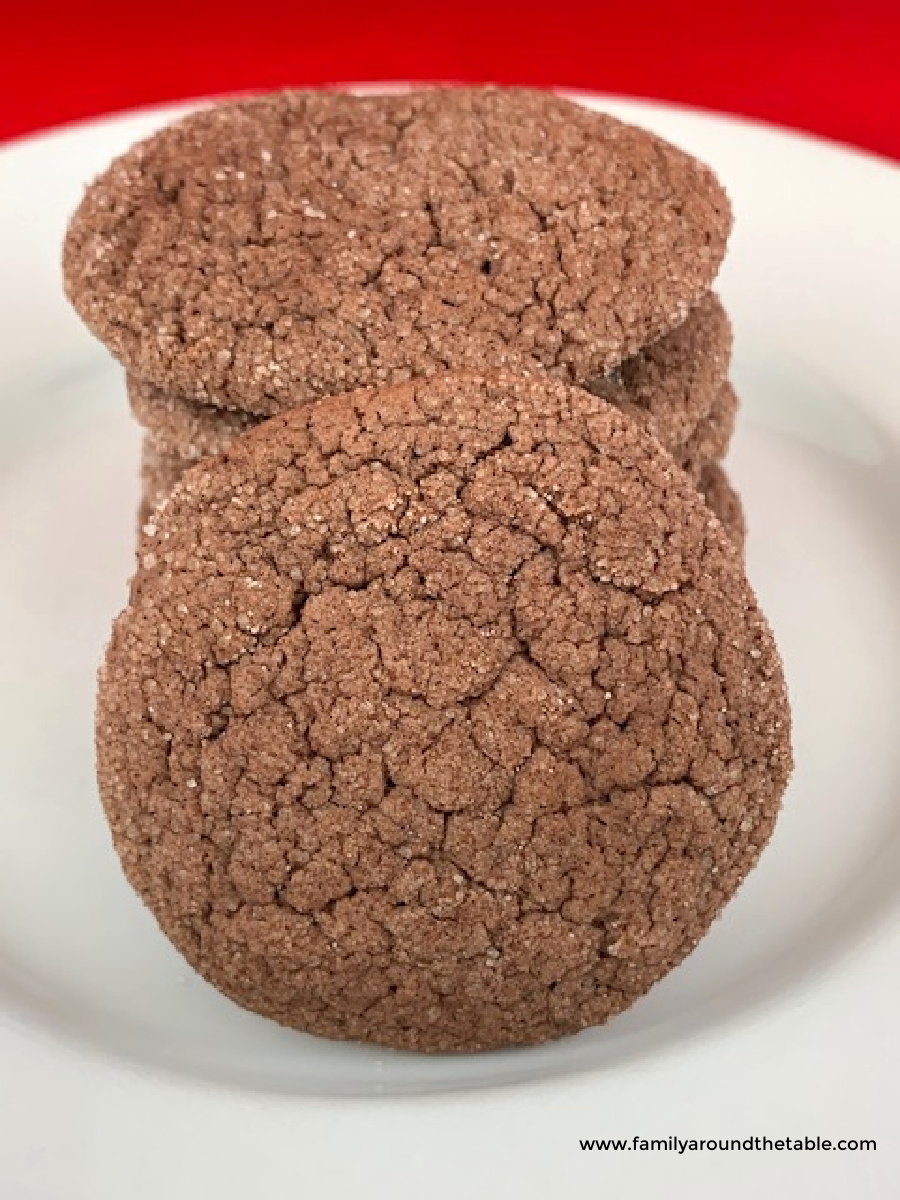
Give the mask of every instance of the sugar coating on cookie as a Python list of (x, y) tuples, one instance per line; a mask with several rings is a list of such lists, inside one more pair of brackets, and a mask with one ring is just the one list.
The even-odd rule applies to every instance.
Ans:
[[(610, 375), (592, 381), (589, 389), (618, 406), (629, 403), (652, 417), (654, 432), (670, 451), (684, 446), (702, 421), (709, 416), (727, 376), (731, 346), (730, 324), (719, 299), (711, 293), (700, 301), (681, 326), (627, 360)], [(234, 438), (264, 418), (170, 394), (131, 373), (127, 378), (128, 397), (133, 413), (150, 436), (159, 453), (189, 460), (223, 452)]]
[(691, 311), (682, 325), (625, 360), (610, 374), (590, 381), (586, 386), (596, 394), (620, 406), (623, 400), (645, 411), (653, 421), (654, 432), (669, 449), (687, 442), (700, 422), (709, 415), (726, 380), (731, 356), (732, 338), (730, 322), (719, 298), (710, 292)]
[[(152, 438), (145, 436), (142, 443), (141, 466), (142, 493), (138, 517), (139, 530), (150, 520), (153, 512), (169, 495), (185, 473), (195, 464), (196, 460), (188, 459), (160, 450)], [(742, 504), (719, 463), (707, 461), (697, 467), (697, 488), (707, 505), (720, 521), (732, 542), (742, 549), (745, 536), (745, 523)]]
[[(726, 381), (719, 390), (710, 413), (700, 421), (684, 445), (673, 447), (670, 452), (679, 464), (697, 482), (707, 465), (721, 460), (727, 454), (734, 431), (739, 404), (739, 400), (732, 384)], [(647, 422), (647, 427), (658, 436), (653, 419)]]
[(161, 455), (174, 456), (189, 462), (211, 455), (223, 453), (237, 436), (258, 424), (267, 418), (169, 395), (162, 390), (132, 375), (127, 375), (126, 382), (128, 398), (133, 415), (143, 428), (154, 447)]
[(449, 375), (309, 405), (263, 424), (188, 472), (145, 529), (129, 605), (116, 622), (100, 680), (96, 738), (101, 796), (126, 874), (169, 937), (199, 972), (238, 1003), (299, 1030), (422, 1051), (467, 1051), (539, 1042), (603, 1022), (630, 1005), (690, 951), (754, 864), (771, 833), (791, 763), (788, 703), (778, 654), (731, 542), (683, 473), (641, 427), (589, 392), (537, 377)]
[(708, 506), (721, 522), (733, 544), (743, 552), (746, 539), (746, 520), (742, 501), (721, 464), (716, 462), (706, 463), (701, 473), (698, 486), (701, 495)]
[(491, 88), (443, 88), (386, 96), (356, 96), (335, 92), (287, 92), (218, 106), (195, 113), (139, 144), (119, 159), (89, 188), (69, 227), (63, 253), (67, 294), (86, 323), (131, 372), (170, 393), (263, 414), (277, 413), (300, 401), (457, 367), (541, 368), (573, 382), (587, 382), (677, 326), (711, 286), (724, 252), (732, 218), (725, 193), (708, 167), (649, 133), (546, 92)]

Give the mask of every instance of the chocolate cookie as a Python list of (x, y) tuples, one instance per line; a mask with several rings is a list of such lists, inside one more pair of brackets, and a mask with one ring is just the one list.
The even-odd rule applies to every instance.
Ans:
[(742, 501), (732, 485), (723, 467), (718, 463), (712, 462), (705, 466), (701, 474), (698, 487), (703, 499), (722, 524), (734, 545), (743, 553), (746, 537), (746, 523)]
[(667, 448), (682, 446), (688, 441), (701, 421), (709, 415), (726, 380), (730, 363), (732, 340), (730, 323), (719, 298), (711, 293), (702, 299), (679, 327), (626, 360), (610, 375), (590, 381), (588, 389), (620, 407), (624, 401), (646, 411), (652, 419), (655, 433)]
[(174, 456), (189, 462), (224, 452), (237, 436), (258, 424), (266, 418), (168, 395), (160, 389), (129, 374), (126, 379), (127, 395), (133, 414), (158, 452), (166, 456)]
[[(679, 465), (698, 482), (707, 464), (723, 459), (727, 453), (733, 433), (739, 402), (732, 385), (727, 382), (721, 387), (711, 413), (699, 423), (685, 445), (670, 450)], [(652, 420), (647, 426), (653, 433), (657, 433)]]
[(425, 1051), (461, 1051), (538, 1042), (605, 1021), (631, 1004), (690, 951), (754, 864), (773, 827), (791, 763), (788, 704), (777, 649), (722, 527), (656, 441), (598, 397), (547, 378), (445, 376), (325, 401), (271, 420), (188, 472), (146, 529), (129, 605), (115, 625), (100, 679), (97, 738), (100, 792), (125, 873), (173, 942), (200, 973), (240, 1004), (301, 1030)]
[[(143, 525), (154, 508), (167, 496), (184, 473), (202, 457), (224, 452), (241, 432), (259, 423), (259, 418), (226, 410), (206, 410), (215, 413), (215, 420), (210, 422), (197, 406), (177, 401), (172, 407), (172, 426), (192, 439), (174, 443), (185, 451), (170, 449), (168, 442), (152, 433), (145, 435), (142, 448), (141, 471), (143, 492), (138, 525)], [(725, 382), (709, 416), (700, 421), (686, 445), (666, 448), (697, 485), (707, 503), (722, 522), (733, 541), (742, 547), (745, 533), (741, 503), (716, 464), (726, 455), (734, 426), (738, 403), (733, 387)], [(170, 411), (163, 398), (156, 400), (153, 396), (145, 403), (147, 392), (130, 380), (129, 392), (136, 415), (146, 412), (151, 420)], [(659, 437), (659, 431), (645, 409), (628, 403), (618, 403), (617, 407)]]
[[(731, 384), (726, 382), (720, 389), (712, 410), (698, 425), (686, 444), (667, 449), (681, 468), (687, 472), (695, 482), (699, 481), (708, 463), (718, 462), (727, 455), (738, 410), (738, 397)], [(649, 431), (660, 437), (652, 419), (644, 423)]]
[(724, 191), (707, 167), (657, 137), (549, 93), (515, 89), (457, 88), (363, 97), (333, 92), (288, 92), (222, 105), (195, 113), (132, 148), (89, 188), (69, 227), (63, 252), (67, 295), (88, 325), (132, 373), (169, 393), (260, 414), (272, 414), (314, 398), (455, 367), (539, 369), (585, 383), (677, 326), (709, 290), (723, 255), (732, 217)]
[[(171, 492), (183, 475), (194, 465), (196, 460), (184, 459), (179, 456), (159, 451), (148, 436), (143, 441), (141, 463), (142, 495), (138, 519), (139, 531), (150, 518), (152, 513)], [(743, 509), (739, 498), (732, 488), (721, 466), (715, 462), (706, 462), (697, 471), (697, 486), (704, 500), (720, 521), (733, 542), (742, 549), (745, 533)]]
[[(684, 453), (686, 462), (697, 454), (686, 445), (702, 421), (709, 416), (727, 376), (731, 343), (730, 324), (718, 298), (710, 294), (691, 312), (682, 326), (623, 363), (614, 376), (594, 381), (590, 389), (620, 407), (628, 403), (652, 416), (654, 432), (668, 449)], [(161, 454), (191, 460), (223, 452), (233, 439), (262, 418), (244, 413), (173, 396), (135, 376), (127, 376), (127, 389), (132, 410)]]

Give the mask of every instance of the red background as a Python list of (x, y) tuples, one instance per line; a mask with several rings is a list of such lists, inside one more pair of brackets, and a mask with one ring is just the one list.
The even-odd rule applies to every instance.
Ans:
[(426, 0), (319, 0), (299, 3), (168, 0), (101, 0), (60, 4), (8, 0), (0, 6), (0, 139), (106, 112), (189, 96), (293, 84), (390, 79), (467, 80), (559, 85), (653, 97), (744, 114), (809, 130), (900, 159), (900, 0), (722, 0), (597, 0), (593, 4), (569, 0), (449, 0), (444, 5)]

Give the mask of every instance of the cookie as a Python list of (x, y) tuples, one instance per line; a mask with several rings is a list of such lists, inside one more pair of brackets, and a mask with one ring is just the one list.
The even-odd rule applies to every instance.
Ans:
[[(206, 409), (180, 401), (169, 406), (164, 397), (157, 398), (129, 379), (129, 393), (136, 416), (146, 414), (158, 431), (166, 428), (154, 418), (170, 415), (170, 426), (186, 436), (174, 444), (180, 448), (174, 451), (164, 434), (147, 433), (143, 440), (141, 464), (142, 494), (138, 523), (141, 528), (155, 507), (167, 496), (184, 473), (202, 457), (223, 453), (240, 434), (259, 423), (258, 418), (225, 410)], [(710, 413), (700, 422), (685, 445), (668, 447), (678, 465), (688, 473), (737, 546), (743, 548), (745, 529), (742, 504), (718, 464), (728, 451), (739, 402), (732, 385), (726, 381)], [(616, 406), (657, 436), (660, 432), (645, 408), (621, 401), (621, 388), (612, 389), (620, 399)]]
[(719, 463), (712, 462), (703, 467), (698, 486), (701, 495), (708, 506), (721, 522), (733, 544), (742, 552), (745, 546), (746, 534), (746, 522), (742, 501), (732, 485), (724, 469)]
[[(682, 326), (625, 362), (613, 376), (593, 381), (590, 390), (620, 407), (628, 403), (652, 416), (654, 432), (668, 449), (681, 451), (704, 419), (708, 417), (727, 376), (731, 344), (730, 325), (720, 301), (711, 293), (691, 312)], [(134, 415), (152, 438), (158, 453), (191, 460), (223, 452), (234, 438), (261, 419), (250, 414), (172, 396), (134, 375), (127, 376), (128, 397)], [(685, 458), (697, 458), (693, 448), (684, 449)]]
[[(159, 451), (149, 436), (143, 440), (141, 463), (142, 495), (138, 518), (139, 532), (150, 519), (153, 512), (170, 493), (186, 471), (195, 465), (195, 461)], [(742, 504), (718, 462), (704, 462), (697, 471), (697, 486), (703, 499), (721, 522), (729, 537), (739, 548), (744, 548), (745, 524)]]
[(128, 399), (133, 414), (160, 455), (177, 457), (189, 462), (224, 452), (235, 438), (266, 418), (172, 396), (132, 375), (127, 375), (126, 382)]
[(357, 96), (334, 92), (288, 92), (202, 109), (146, 140), (121, 157), (89, 188), (68, 229), (63, 255), (66, 290), (80, 316), (130, 372), (167, 393), (264, 415), (359, 386), (396, 382), (454, 367), (540, 369), (574, 382), (586, 383), (681, 324), (715, 279), (732, 221), (726, 194), (708, 167), (653, 135), (547, 92), (496, 88), (443, 88), (386, 96)]
[[(202, 457), (224, 452), (241, 433), (260, 423), (256, 417), (215, 409), (216, 419), (213, 423), (198, 415), (199, 406), (193, 406), (194, 412), (182, 401), (173, 406), (175, 417), (186, 434), (193, 427), (193, 440), (177, 443), (186, 453), (174, 452), (165, 441), (149, 432), (143, 439), (141, 464), (142, 500), (139, 512), (139, 527), (143, 525), (154, 508), (169, 494), (183, 474)], [(700, 422), (686, 445), (670, 448), (674, 459), (692, 478), (706, 501), (737, 545), (742, 546), (744, 537), (743, 514), (740, 501), (717, 464), (727, 453), (739, 402), (731, 384), (725, 382), (710, 414)], [(152, 416), (170, 411), (162, 398), (143, 407), (144, 391), (132, 383), (129, 393), (136, 414), (146, 411)], [(656, 424), (647, 418), (647, 411), (635, 405), (619, 403), (618, 407), (657, 436)]]
[(711, 292), (694, 308), (681, 326), (627, 359), (611, 374), (588, 382), (589, 390), (621, 407), (623, 400), (647, 412), (653, 421), (656, 434), (667, 448), (685, 445), (703, 418), (708, 417), (726, 380), (730, 363), (732, 338), (730, 322), (719, 298)]
[(142, 441), (140, 465), (141, 497), (138, 515), (138, 531), (140, 532), (152, 513), (168, 496), (187, 470), (197, 464), (193, 461), (159, 452), (149, 438), (145, 436)]
[[(719, 463), (708, 463), (702, 470), (697, 486), (702, 498), (721, 523), (730, 539), (742, 551), (746, 534), (746, 526), (742, 502), (730, 483), (724, 470)], [(142, 455), (143, 490), (138, 512), (138, 529), (140, 533), (162, 501), (166, 499), (182, 476), (194, 464), (174, 457), (161, 456), (145, 443)]]
[(274, 418), (188, 472), (146, 528), (128, 607), (116, 621), (100, 679), (97, 728), (99, 790), (125, 872), (168, 936), (200, 974), (240, 1004), (299, 1030), (421, 1051), (468, 1051), (539, 1042), (604, 1022), (630, 1005), (690, 952), (751, 868), (771, 833), (791, 763), (788, 704), (778, 653), (730, 542), (685, 476), (654, 439), (598, 397), (547, 378), (447, 376), (336, 398)]
[[(679, 464), (697, 482), (707, 465), (721, 460), (727, 453), (733, 433), (739, 402), (732, 385), (726, 382), (721, 388), (710, 414), (701, 421), (685, 445), (672, 449), (671, 453)], [(653, 422), (647, 425), (655, 433)]]

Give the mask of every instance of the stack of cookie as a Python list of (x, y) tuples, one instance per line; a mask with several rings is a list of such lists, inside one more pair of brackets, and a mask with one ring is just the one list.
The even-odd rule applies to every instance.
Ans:
[(542, 93), (477, 88), (377, 97), (293, 93), (226, 105), (191, 116), (128, 152), (91, 188), (71, 224), (64, 253), (67, 290), (78, 311), (127, 369), (129, 402), (145, 430), (143, 531), (128, 605), (116, 622), (101, 673), (96, 730), (100, 794), (124, 871), (169, 938), (200, 974), (241, 1005), (299, 1030), (421, 1051), (467, 1051), (536, 1043), (602, 1023), (635, 1001), (691, 951), (752, 867), (771, 834), (791, 765), (789, 708), (778, 651), (743, 571), (743, 513), (721, 467), (738, 403), (727, 379), (731, 330), (712, 288), (731, 225), (726, 196), (708, 168), (651, 135)]
[(127, 368), (129, 401), (145, 431), (143, 520), (162, 501), (186, 468), (267, 417), (333, 394), (458, 368), (536, 370), (586, 387), (642, 420), (686, 470), (737, 541), (743, 540), (742, 509), (719, 464), (727, 449), (738, 402), (727, 380), (731, 333), (721, 304), (709, 290), (723, 255), (731, 220), (727, 199), (711, 172), (688, 156), (649, 134), (547, 94), (515, 90), (427, 90), (402, 96), (357, 97), (336, 93), (288, 93), (214, 108), (190, 117), (130, 151), (91, 188), (70, 229), (64, 258), (69, 295), (83, 318)]

